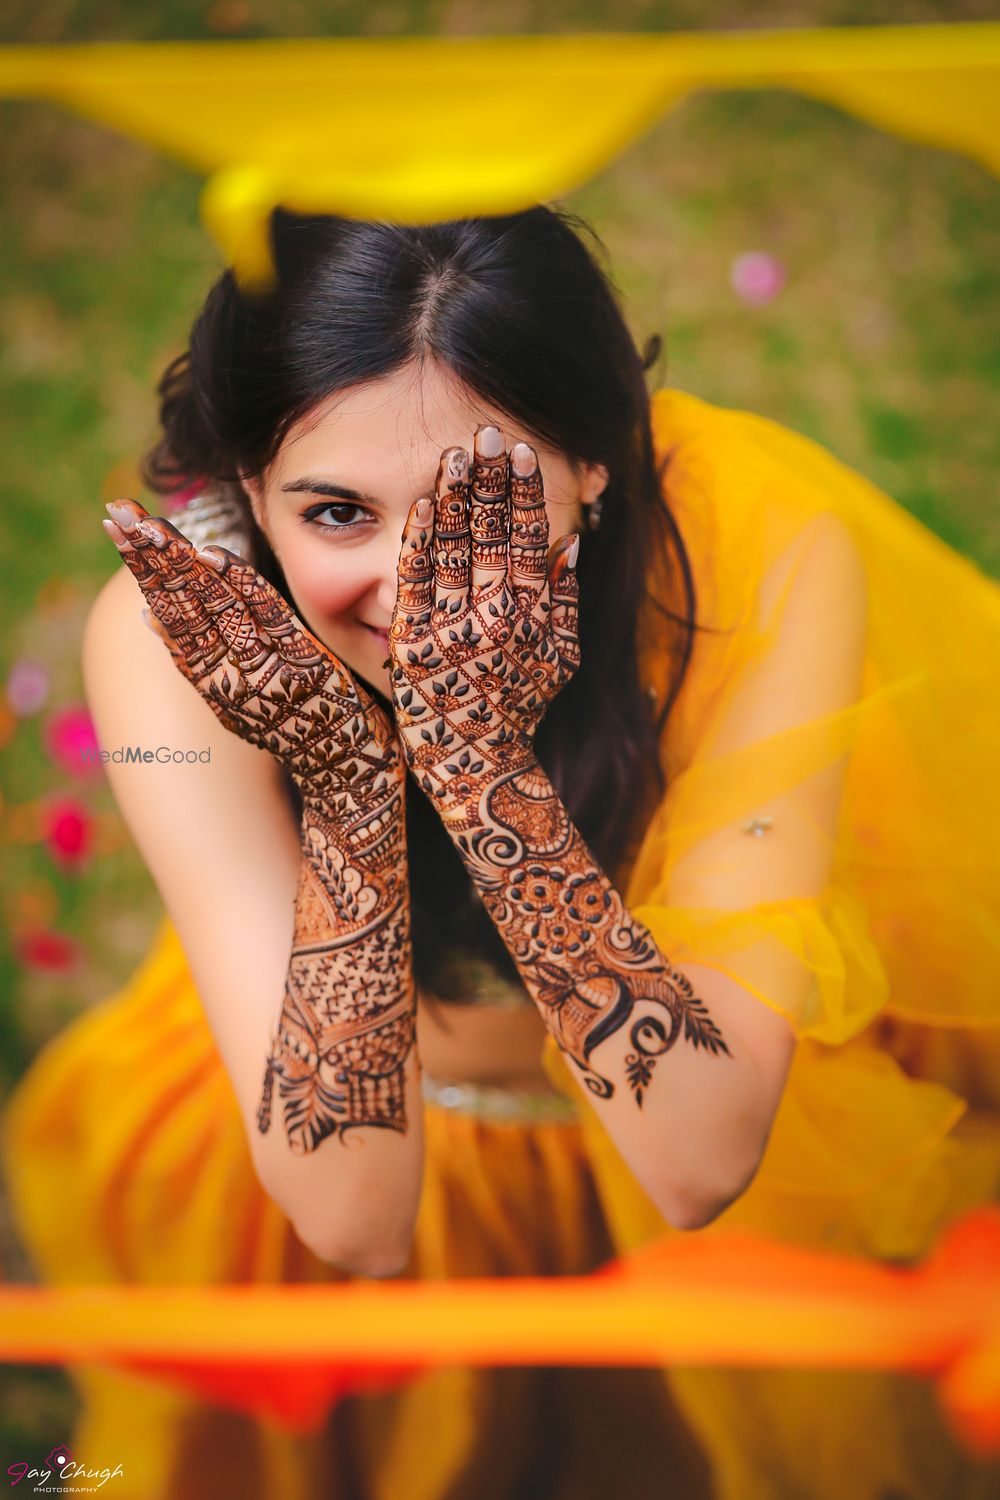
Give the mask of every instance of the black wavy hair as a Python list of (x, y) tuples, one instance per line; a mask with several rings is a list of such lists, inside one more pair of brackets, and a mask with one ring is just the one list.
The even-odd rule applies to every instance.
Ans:
[[(254, 529), (254, 565), (292, 602), (278, 562), (254, 522), (239, 476), (263, 474), (292, 426), (332, 394), (430, 358), (447, 368), (484, 402), (577, 463), (601, 463), (609, 470), (599, 530), (582, 532), (579, 559), (581, 666), (547, 711), (534, 738), (538, 758), (590, 849), (613, 882), (622, 881), (651, 810), (666, 788), (657, 745), (687, 670), (697, 629), (695, 589), (687, 552), (669, 503), (669, 457), (654, 454), (646, 374), (660, 351), (658, 336), (640, 354), (627, 328), (599, 238), (582, 220), (562, 209), (538, 205), (522, 213), (413, 226), (273, 211), (269, 230), (277, 284), (265, 294), (246, 294), (229, 269), (216, 280), (190, 332), (189, 347), (169, 364), (158, 387), (162, 436), (142, 463), (143, 480), (155, 493), (168, 494), (202, 477), (237, 494)], [(422, 991), (448, 998), (443, 967), (458, 949), (482, 955), (513, 981), (520, 977), (434, 809), (410, 777), (406, 798), (415, 979)], [(648, 599), (653, 609), (642, 617), (672, 664), (667, 695), (657, 710), (640, 682), (637, 659), (639, 615)], [(654, 595), (650, 582), (658, 565), (669, 586)], [(297, 791), (288, 776), (289, 795), (298, 811)], [(389, 710), (384, 693), (367, 683)]]

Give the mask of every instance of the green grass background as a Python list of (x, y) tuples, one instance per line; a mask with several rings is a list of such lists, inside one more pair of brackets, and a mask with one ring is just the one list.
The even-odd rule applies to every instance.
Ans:
[[(807, 433), (863, 471), (950, 543), (1000, 578), (1000, 533), (995, 493), (1000, 444), (995, 398), (1000, 370), (1000, 183), (972, 161), (898, 140), (814, 101), (771, 90), (697, 95), (684, 102), (591, 183), (565, 200), (592, 221), (606, 243), (637, 339), (660, 331), (666, 346), (664, 379), (718, 402), (754, 409)], [(53, 708), (81, 699), (77, 642), (90, 598), (119, 563), (100, 526), (103, 500), (130, 489), (136, 459), (156, 433), (153, 387), (165, 363), (178, 351), (220, 259), (197, 220), (200, 178), (149, 150), (47, 104), (0, 101), (0, 435), (3, 469), (0, 671), (25, 654), (41, 656), (53, 672), (53, 694), (43, 713), (21, 721), (0, 755), (0, 783), (8, 831), (12, 809), (71, 785), (42, 751), (42, 725)], [(601, 0), (546, 6), (515, 0), (386, 0), (325, 5), (316, 0), (174, 0), (143, 3), (13, 0), (0, 15), (0, 44), (185, 38), (719, 29), (995, 19), (998, 7), (960, 0), (914, 0), (900, 4), (816, 0), (754, 5), (717, 0)], [(0, 1087), (8, 1088), (40, 1046), (79, 1012), (122, 984), (143, 954), (160, 911), (156, 892), (123, 830), (118, 845), (75, 876), (58, 871), (41, 845), (4, 839), (1, 895), (8, 934), (29, 899), (50, 902), (54, 925), (79, 940), (83, 959), (74, 973), (56, 978), (20, 970), (6, 938), (0, 947)], [(64, 1374), (35, 1369), (0, 1375), (0, 1455), (44, 1453), (67, 1432), (76, 1400)], [(766, 308), (747, 307), (729, 287), (730, 262), (746, 250), (769, 250), (789, 269), (786, 289)], [(34, 1274), (7, 1220), (0, 1222), (3, 1277), (20, 1280)], [(113, 803), (103, 783), (80, 791), (91, 808), (114, 823)]]

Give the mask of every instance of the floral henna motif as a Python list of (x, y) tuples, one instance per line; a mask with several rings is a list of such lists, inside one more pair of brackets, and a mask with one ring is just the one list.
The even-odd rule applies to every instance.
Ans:
[(303, 794), (302, 852), (293, 941), (283, 1006), (268, 1059), (257, 1121), (261, 1133), (269, 1130), (274, 1081), (277, 1077), (290, 1147), (298, 1155), (314, 1150), (326, 1138), (366, 1124), (406, 1131), (402, 1070), (415, 1037), (415, 992), (412, 979), (404, 808), (405, 769), (391, 721), (336, 657), (303, 626), (280, 595), (241, 558), (216, 546), (199, 553), (168, 521), (151, 517), (135, 502), (118, 502), (109, 533), (140, 586), (175, 663), (230, 730), (283, 761)]
[[(591, 1053), (626, 1024), (633, 1050), (626, 1058), (626, 1079), (640, 1108), (657, 1058), (671, 1048), (681, 1034), (696, 1047), (731, 1055), (722, 1035), (685, 976), (669, 969), (649, 932), (632, 917), (566, 814), (563, 804), (538, 766), (504, 778), (485, 794), (489, 820), (485, 829), (458, 834), (456, 842), (472, 879), (561, 1049), (572, 1059), (592, 1094), (608, 1099), (615, 1086), (591, 1065)], [(642, 1002), (658, 1010), (634, 1016)]]
[(439, 472), (432, 525), (409, 526), (401, 556), (396, 615), (390, 633), (393, 704), (404, 754), (415, 778), (437, 807), (478, 891), (561, 1049), (572, 1059), (592, 1094), (609, 1099), (615, 1086), (592, 1065), (594, 1049), (626, 1025), (633, 1050), (626, 1056), (626, 1081), (640, 1108), (658, 1058), (682, 1038), (717, 1054), (732, 1055), (715, 1023), (685, 976), (670, 969), (648, 931), (631, 916), (578, 833), (533, 753), (533, 733), (552, 700), (580, 664), (575, 546), (551, 556), (541, 475), (533, 450), (519, 443), (508, 458), (496, 428), (479, 431), (471, 477), (463, 449), (446, 451)]
[(438, 800), (451, 828), (464, 821), (474, 827), (483, 821), (477, 797), (496, 775), (533, 763), (532, 738), (546, 707), (578, 667), (576, 580), (561, 553), (551, 584), (545, 566), (548, 534), (541, 478), (533, 455), (515, 467), (508, 485), (507, 455), (477, 455), (470, 486), (467, 453), (457, 448), (444, 454), (439, 471), (433, 527), (414, 528), (401, 554), (396, 613), (389, 637), (397, 724), (408, 765), (426, 794)]

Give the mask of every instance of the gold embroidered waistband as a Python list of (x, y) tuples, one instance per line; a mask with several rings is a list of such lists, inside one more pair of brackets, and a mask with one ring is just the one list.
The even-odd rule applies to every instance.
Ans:
[(581, 1117), (578, 1105), (565, 1095), (517, 1086), (505, 1087), (476, 1083), (439, 1083), (424, 1071), (422, 1075), (422, 1093), (426, 1103), (442, 1108), (498, 1121), (528, 1123), (574, 1123)]

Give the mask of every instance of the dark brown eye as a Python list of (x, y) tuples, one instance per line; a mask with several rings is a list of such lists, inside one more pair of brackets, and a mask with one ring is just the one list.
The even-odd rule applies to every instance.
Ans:
[[(361, 507), (353, 503), (343, 502), (332, 502), (321, 506), (313, 507), (301, 516), (304, 522), (326, 532), (351, 530), (362, 522), (356, 520), (344, 521), (342, 512), (363, 514), (368, 514)], [(340, 513), (337, 519), (329, 522), (319, 520), (319, 517), (328, 514)]]

